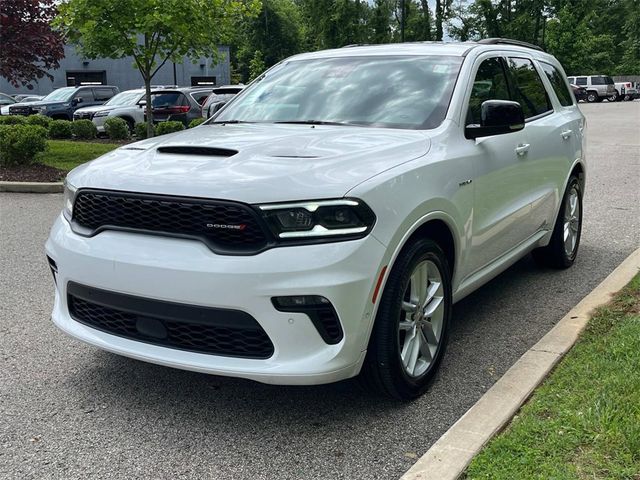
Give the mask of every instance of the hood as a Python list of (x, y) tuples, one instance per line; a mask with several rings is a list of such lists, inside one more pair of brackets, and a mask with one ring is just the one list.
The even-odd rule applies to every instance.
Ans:
[(228, 124), (224, 125), (205, 125), (177, 133), (153, 138), (124, 146), (74, 170), (68, 175), (68, 181), (75, 186), (234, 200), (249, 203), (269, 202), (341, 197), (356, 185), (388, 169), (426, 154), (431, 143), (424, 131), (358, 127), (256, 124)]
[(108, 111), (113, 110), (117, 107), (101, 105), (95, 105), (93, 106), (89, 106), (80, 108), (75, 110), (75, 112), (77, 112), (81, 113), (86, 112), (94, 113), (100, 111)]

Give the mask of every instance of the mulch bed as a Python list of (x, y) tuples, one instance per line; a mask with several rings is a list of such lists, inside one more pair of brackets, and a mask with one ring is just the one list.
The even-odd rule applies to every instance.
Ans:
[(17, 167), (12, 167), (0, 166), (0, 181), (27, 182), (59, 182), (65, 177), (66, 173), (65, 171), (43, 164), (35, 164), (31, 165), (24, 165)]

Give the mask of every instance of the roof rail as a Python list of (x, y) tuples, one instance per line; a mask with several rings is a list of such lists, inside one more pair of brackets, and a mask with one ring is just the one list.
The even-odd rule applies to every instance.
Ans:
[(484, 39), (480, 39), (477, 43), (484, 44), (503, 44), (520, 46), (530, 48), (544, 52), (544, 49), (539, 46), (523, 41), (505, 38), (488, 38)]

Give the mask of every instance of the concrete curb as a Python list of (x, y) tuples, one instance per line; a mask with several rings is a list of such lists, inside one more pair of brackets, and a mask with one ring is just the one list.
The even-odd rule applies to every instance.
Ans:
[(30, 193), (63, 193), (63, 182), (18, 182), (0, 181), (0, 192)]
[(455, 480), (463, 473), (473, 458), (491, 438), (503, 428), (512, 418), (538, 385), (543, 381), (555, 365), (574, 344), (585, 327), (593, 310), (609, 301), (613, 295), (623, 288), (640, 270), (640, 247), (628, 257), (590, 293), (571, 310), (536, 344), (523, 355), (446, 433), (402, 476), (400, 480)]

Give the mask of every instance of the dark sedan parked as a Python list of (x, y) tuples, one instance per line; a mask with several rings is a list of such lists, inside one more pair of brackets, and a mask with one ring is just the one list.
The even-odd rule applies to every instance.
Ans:
[(587, 101), (587, 90), (583, 87), (574, 84), (570, 84), (573, 91), (575, 97), (577, 101)]

